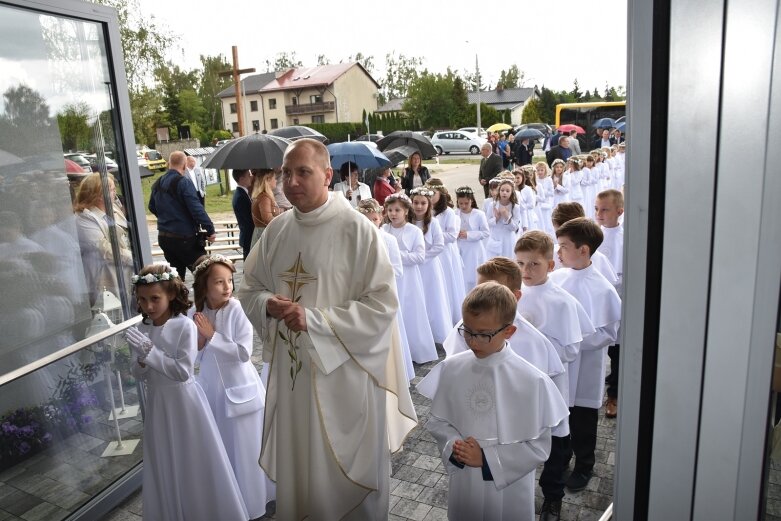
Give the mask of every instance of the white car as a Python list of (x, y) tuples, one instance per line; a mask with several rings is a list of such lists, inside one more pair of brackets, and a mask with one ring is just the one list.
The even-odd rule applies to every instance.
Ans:
[(481, 137), (487, 138), (487, 132), (484, 128), (480, 127), (478, 132), (478, 127), (466, 127), (458, 129), (458, 131), (472, 133), (470, 134), (475, 134)]
[(474, 155), (479, 154), (482, 146), (487, 140), (476, 135), (462, 131), (442, 131), (434, 134), (430, 140), (439, 155), (448, 154), (452, 152), (461, 153), (470, 153)]

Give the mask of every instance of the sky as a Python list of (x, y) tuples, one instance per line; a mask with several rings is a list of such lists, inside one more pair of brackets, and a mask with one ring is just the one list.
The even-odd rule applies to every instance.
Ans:
[(374, 57), (374, 78), (379, 81), (384, 77), (386, 53), (424, 58), (423, 66), (432, 72), (445, 72), (448, 67), (454, 70), (474, 72), (476, 55), (484, 82), (494, 87), (501, 71), (515, 64), (526, 76), (525, 86), (542, 85), (555, 90), (571, 90), (576, 78), (582, 91), (598, 88), (602, 91), (607, 83), (615, 87), (626, 85), (627, 19), (627, 0), (517, 0), (508, 2), (438, 1), (426, 0), (360, 1), (334, 0), (328, 1), (298, 0), (294, 2), (247, 0), (139, 0), (142, 11), (179, 38), (169, 56), (172, 61), (187, 69), (200, 67), (199, 56), (223, 54), (230, 60), (232, 45), (238, 45), (240, 68), (256, 67), (258, 73), (266, 71), (265, 60), (272, 60), (280, 52), (294, 52), (305, 67), (317, 65), (317, 55), (324, 54), (333, 64), (359, 53)]

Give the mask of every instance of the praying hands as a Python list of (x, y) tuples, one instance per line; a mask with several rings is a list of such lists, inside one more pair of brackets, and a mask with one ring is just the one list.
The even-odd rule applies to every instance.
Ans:
[(482, 467), (482, 453), (480, 445), (474, 438), (470, 436), (464, 440), (455, 440), (453, 448), (453, 455), (455, 456), (456, 460), (468, 466), (478, 468)]

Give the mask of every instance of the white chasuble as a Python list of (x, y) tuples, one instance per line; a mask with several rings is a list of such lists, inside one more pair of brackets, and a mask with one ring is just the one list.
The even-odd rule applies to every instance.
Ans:
[[(398, 304), (393, 269), (378, 229), (358, 212), (354, 211), (341, 194), (331, 193), (325, 205), (305, 214), (295, 209), (274, 219), (248, 257), (238, 297), (264, 343), (263, 360), (270, 365), (260, 463), (271, 479), (277, 482), (277, 520), (384, 519), (388, 516), (390, 452), (400, 450), (403, 440), (417, 423), (402, 362), (395, 319)], [(266, 314), (267, 300), (278, 293), (304, 306), (308, 331), (297, 333)]]
[[(452, 520), (477, 521), (534, 520), (534, 470), (547, 459), (550, 451), (550, 429), (569, 416), (566, 404), (550, 378), (519, 356), (506, 344), (502, 350), (480, 360), (470, 351), (450, 356), (433, 368), (417, 386), (420, 393), (432, 399), (431, 415), (426, 427), (437, 441), (443, 463), (450, 477), (448, 505), (448, 517)], [(481, 468), (468, 467), (459, 468), (450, 461), (454, 440), (474, 436), (483, 451), (494, 480), (484, 481)]]

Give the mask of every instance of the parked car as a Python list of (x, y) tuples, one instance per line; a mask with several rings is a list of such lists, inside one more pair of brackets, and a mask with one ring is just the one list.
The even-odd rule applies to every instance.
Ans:
[[(91, 166), (93, 171), (97, 171), (98, 165), (98, 159), (96, 154), (91, 154), (83, 156), (88, 161)], [(109, 171), (118, 170), (118, 166), (116, 162), (112, 159), (107, 156), (104, 156), (105, 165)]]
[(368, 141), (375, 142), (375, 143), (384, 137), (383, 135), (379, 134), (373, 134), (375, 133), (367, 135), (366, 134), (362, 135), (355, 139), (355, 141)]
[(147, 168), (153, 171), (157, 170), (166, 171), (168, 167), (167, 161), (163, 157), (161, 153), (153, 149), (142, 150), (143, 155), (147, 162)]
[(74, 153), (68, 153), (64, 154), (64, 158), (72, 161), (80, 166), (86, 172), (92, 172), (91, 164), (82, 154)]
[(480, 127), (478, 132), (478, 127), (465, 127), (458, 129), (458, 131), (465, 132), (478, 135), (480, 137), (487, 137), (487, 132), (484, 128)]
[(487, 140), (476, 135), (461, 131), (442, 131), (434, 134), (431, 140), (438, 154), (448, 154), (452, 152), (467, 152), (475, 155), (479, 153), (482, 146)]

